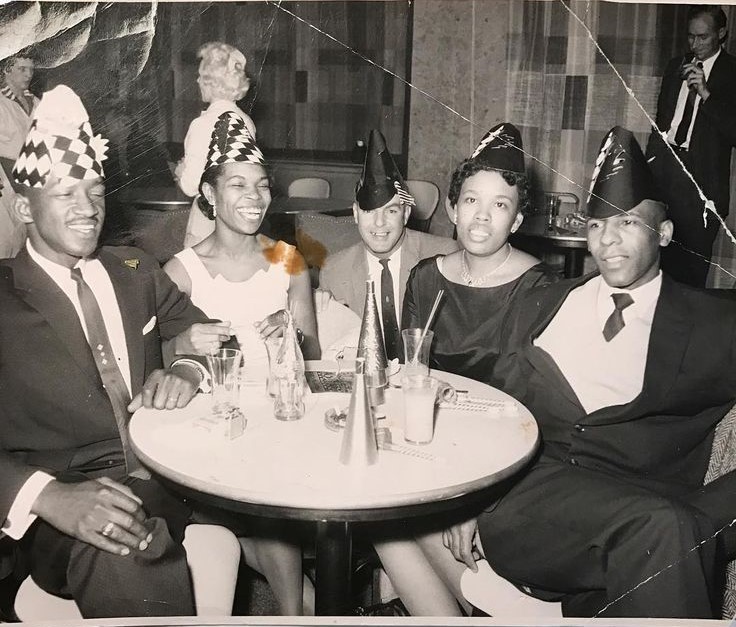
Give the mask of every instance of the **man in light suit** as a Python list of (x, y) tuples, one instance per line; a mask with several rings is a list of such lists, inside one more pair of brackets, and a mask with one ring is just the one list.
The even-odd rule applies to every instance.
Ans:
[(388, 359), (404, 357), (398, 333), (405, 290), (411, 269), (421, 260), (439, 254), (446, 254), (457, 250), (457, 243), (451, 239), (414, 231), (406, 227), (414, 202), (380, 132), (375, 129), (371, 131), (362, 175), (357, 187), (353, 213), (362, 241), (327, 258), (320, 274), (320, 289), (331, 293), (334, 298), (362, 317), (364, 308), (367, 280), (373, 280)]
[(718, 5), (693, 5), (688, 13), (688, 29), (689, 55), (672, 59), (665, 70), (658, 100), (656, 122), (647, 147), (647, 154), (653, 174), (660, 184), (675, 230), (674, 242), (662, 251), (662, 268), (676, 280), (700, 287), (705, 285), (713, 246), (719, 226), (716, 216), (709, 212), (707, 228), (703, 224), (704, 204), (698, 194), (695, 186), (675, 158), (673, 151), (701, 188), (706, 198), (712, 201), (718, 214), (725, 218), (729, 212), (731, 151), (736, 144), (736, 58), (721, 48), (727, 36), (727, 24), (725, 12)]
[[(606, 137), (593, 177), (592, 197), (588, 204), (588, 244), (600, 273), (531, 290), (518, 308), (519, 316), (508, 324), (507, 343), (490, 380), (526, 405), (539, 423), (542, 439), (537, 458), (499, 501), (480, 515), (477, 522), (486, 558), (497, 573), (540, 597), (562, 599), (564, 615), (699, 618), (714, 618), (718, 601), (717, 571), (736, 550), (732, 531), (716, 534), (736, 517), (736, 479), (732, 472), (703, 487), (715, 427), (736, 400), (736, 304), (731, 297), (679, 284), (659, 270), (659, 250), (669, 244), (674, 230), (633, 133), (617, 127)], [(476, 525), (472, 522), (454, 528), (448, 536), (454, 556), (474, 568), (471, 539)]]
[(150, 477), (130, 448), (127, 427), (131, 413), (140, 407), (172, 408), (186, 406), (202, 380), (198, 364), (188, 359), (163, 370), (160, 339), (173, 337), (207, 318), (177, 289), (151, 256), (133, 248), (96, 248), (105, 215), (102, 161), (107, 141), (93, 134), (84, 106), (73, 91), (62, 84), (44, 95), (12, 173), (16, 189), (15, 212), (28, 227), (28, 241), (16, 258), (0, 261), (0, 518), (3, 532), (18, 541), (35, 581), (48, 592), (74, 598), (84, 617), (194, 614), (193, 598), (182, 538), (190, 514), (189, 507)]

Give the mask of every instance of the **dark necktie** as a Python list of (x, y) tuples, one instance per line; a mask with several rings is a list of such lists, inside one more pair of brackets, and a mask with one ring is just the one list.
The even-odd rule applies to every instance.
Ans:
[(379, 262), (382, 266), (381, 279), (381, 307), (383, 324), (384, 342), (388, 360), (394, 359), (399, 357), (398, 350), (400, 345), (399, 334), (395, 304), (394, 299), (394, 286), (391, 272), (388, 265), (389, 259), (380, 259)]
[(70, 273), (77, 285), (77, 291), (88, 334), (88, 341), (94, 360), (105, 390), (111, 403), (121, 440), (128, 474), (144, 478), (149, 475), (143, 468), (130, 447), (128, 432), (128, 422), (130, 417), (126, 407), (131, 399), (126, 385), (113, 353), (101, 311), (98, 302), (89, 286), (84, 279), (79, 268), (73, 268)]
[(622, 330), (625, 325), (622, 313), (623, 310), (634, 302), (633, 298), (627, 293), (615, 293), (611, 295), (614, 302), (614, 310), (609, 317), (604, 325), (603, 332), (604, 339), (609, 342)]
[[(691, 124), (694, 110), (694, 106), (697, 93), (695, 89), (688, 89), (688, 93), (681, 121), (677, 128), (675, 136), (675, 141), (676, 145), (681, 146), (686, 141), (689, 128)], [(701, 69), (704, 65), (699, 61), (696, 66)]]

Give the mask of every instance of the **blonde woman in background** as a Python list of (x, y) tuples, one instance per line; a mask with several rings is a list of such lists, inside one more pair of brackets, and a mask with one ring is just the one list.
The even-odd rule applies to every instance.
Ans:
[(188, 196), (196, 197), (191, 207), (183, 246), (187, 248), (198, 243), (214, 231), (214, 222), (206, 217), (200, 210), (196, 199), (199, 192), (199, 186), (205, 165), (212, 130), (219, 116), (226, 111), (233, 111), (243, 119), (250, 134), (255, 139), (256, 130), (252, 119), (235, 104), (245, 96), (250, 86), (250, 81), (245, 72), (246, 58), (237, 48), (221, 42), (208, 42), (201, 46), (197, 57), (201, 59), (197, 82), (200, 90), (202, 101), (209, 104), (208, 108), (197, 118), (192, 121), (184, 141), (184, 156), (177, 166), (175, 172), (175, 177), (182, 191)]

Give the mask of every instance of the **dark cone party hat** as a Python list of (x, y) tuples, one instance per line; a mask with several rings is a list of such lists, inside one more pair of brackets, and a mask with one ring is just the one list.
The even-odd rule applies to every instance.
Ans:
[(226, 111), (219, 116), (212, 133), (205, 166), (205, 170), (211, 167), (233, 162), (245, 162), (260, 165), (266, 164), (263, 154), (256, 144), (242, 117), (233, 111)]
[(373, 129), (370, 133), (362, 174), (356, 188), (356, 202), (363, 211), (370, 211), (386, 205), (397, 193), (402, 204), (415, 206), (415, 201), (409, 192), (405, 182), (391, 154), (387, 149), (385, 139), (379, 130)]
[(525, 174), (525, 166), (522, 139), (519, 131), (512, 123), (504, 122), (490, 129), (481, 140), (469, 159), (482, 163), (493, 169)]
[(639, 144), (632, 132), (618, 125), (609, 131), (602, 142), (593, 173), (587, 205), (588, 217), (603, 219), (631, 210), (646, 199), (660, 202), (664, 202)]
[(19, 184), (35, 188), (42, 188), (50, 175), (58, 177), (62, 186), (69, 187), (82, 180), (92, 180), (104, 176), (102, 161), (106, 158), (107, 140), (93, 134), (87, 111), (77, 94), (66, 85), (59, 85), (44, 94), (33, 115), (32, 123), (12, 172), (13, 179)]

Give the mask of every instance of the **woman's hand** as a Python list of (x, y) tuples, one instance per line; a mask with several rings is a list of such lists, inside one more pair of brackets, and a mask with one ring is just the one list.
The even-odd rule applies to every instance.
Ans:
[(175, 342), (175, 350), (176, 354), (200, 355), (204, 356), (211, 353), (220, 348), (221, 343), (229, 340), (232, 334), (230, 323), (229, 321), (214, 323), (195, 323), (188, 329), (177, 336)]
[(287, 323), (288, 313), (285, 309), (283, 309), (271, 314), (261, 321), (254, 325), (261, 338), (265, 341), (267, 339), (271, 337), (280, 337), (283, 335), (284, 329)]

